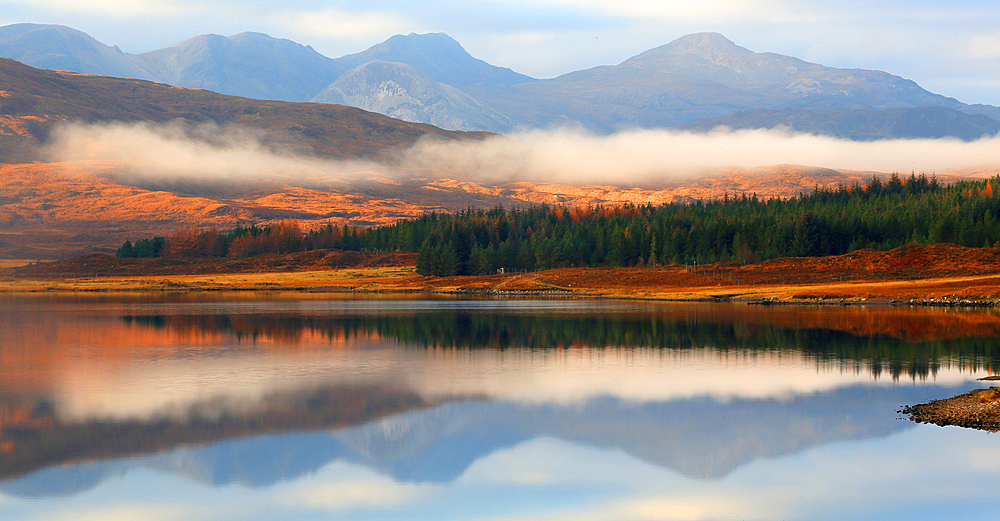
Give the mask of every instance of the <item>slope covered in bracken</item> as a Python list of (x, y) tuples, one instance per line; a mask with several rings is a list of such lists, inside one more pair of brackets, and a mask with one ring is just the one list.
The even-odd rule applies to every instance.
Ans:
[(253, 100), (196, 89), (183, 89), (141, 80), (85, 75), (36, 69), (8, 59), (0, 59), (0, 152), (0, 162), (11, 163), (37, 159), (39, 146), (45, 144), (57, 124), (64, 122), (96, 123), (123, 122), (210, 124), (222, 126), (233, 125), (261, 131), (265, 135), (264, 144), (277, 151), (335, 158), (376, 157), (411, 145), (421, 138), (456, 139), (474, 139), (488, 134), (451, 132), (429, 125), (405, 122), (355, 108), (338, 105)]
[[(223, 230), (240, 225), (295, 219), (306, 229), (330, 223), (334, 225), (368, 226), (388, 224), (428, 212), (453, 212), (472, 207), (551, 205), (580, 206), (629, 204), (658, 204), (754, 194), (761, 198), (791, 197), (817, 188), (865, 181), (873, 174), (790, 165), (751, 169), (728, 169), (693, 178), (669, 178), (642, 186), (615, 184), (581, 186), (566, 184), (520, 181), (498, 183), (413, 176), (412, 172), (390, 169), (356, 175), (348, 179), (331, 177), (318, 184), (315, 179), (268, 181), (236, 178), (211, 184), (157, 182), (124, 174), (118, 165), (109, 162), (76, 161), (52, 163), (0, 164), (0, 259), (56, 259), (94, 252), (113, 252), (123, 241), (156, 235), (167, 235), (181, 227), (212, 227)], [(937, 176), (941, 181), (987, 177), (995, 171), (960, 171)]]

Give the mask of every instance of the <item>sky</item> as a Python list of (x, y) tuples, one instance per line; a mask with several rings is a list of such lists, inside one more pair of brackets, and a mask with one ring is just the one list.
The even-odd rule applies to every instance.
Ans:
[(621, 2), (597, 0), (404, 0), (245, 0), (0, 0), (0, 25), (23, 22), (67, 25), (132, 54), (163, 48), (198, 35), (212, 33), (228, 36), (251, 30), (303, 43), (332, 58), (359, 52), (396, 34), (443, 32), (458, 40), (474, 57), (542, 79), (596, 66), (617, 64), (637, 54), (690, 33), (714, 31), (751, 50), (789, 55), (826, 66), (883, 70), (913, 80), (930, 91), (971, 103), (1000, 104), (1000, 3), (995, 0), (892, 0), (876, 2), (851, 0), (641, 0)]

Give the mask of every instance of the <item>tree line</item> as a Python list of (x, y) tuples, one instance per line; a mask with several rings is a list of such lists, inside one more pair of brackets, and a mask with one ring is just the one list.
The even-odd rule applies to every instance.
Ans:
[(221, 232), (213, 228), (182, 227), (168, 237), (139, 238), (134, 244), (128, 240), (117, 250), (116, 255), (122, 258), (148, 258), (165, 256), (189, 258), (213, 258), (232, 257), (243, 258), (270, 253), (281, 254), (317, 249), (360, 250), (364, 248), (361, 240), (366, 230), (355, 227), (335, 227), (331, 223), (305, 233), (296, 220), (286, 220), (274, 224), (239, 226), (231, 230)]
[[(912, 242), (931, 244), (947, 242), (970, 247), (989, 247), (1000, 244), (1000, 199), (994, 191), (1000, 177), (979, 181), (965, 181), (946, 186), (925, 175), (904, 177), (894, 174), (884, 181), (875, 175), (867, 181), (823, 188), (792, 198), (762, 200), (751, 194), (685, 204), (601, 206), (578, 208), (540, 206), (526, 209), (470, 210), (439, 218), (422, 239), (416, 270), (426, 275), (493, 274), (497, 269), (528, 270), (575, 266), (649, 266), (730, 261), (747, 264), (777, 257), (837, 255), (864, 248), (886, 250)], [(413, 226), (402, 222), (397, 227)]]
[[(183, 229), (164, 239), (160, 254), (191, 256), (249, 256), (265, 253), (285, 253), (317, 248), (353, 250), (419, 252), (416, 271), (425, 275), (447, 276), (567, 267), (640, 266), (728, 261), (751, 263), (778, 257), (837, 255), (864, 248), (887, 250), (912, 242), (931, 244), (945, 242), (972, 247), (1000, 246), (1000, 194), (995, 193), (1000, 178), (943, 185), (934, 176), (893, 174), (885, 180), (873, 175), (866, 183), (843, 184), (784, 199), (760, 199), (755, 195), (725, 196), (715, 200), (683, 204), (570, 207), (541, 205), (525, 208), (468, 209), (454, 214), (431, 213), (390, 225), (370, 228), (324, 226), (305, 234), (294, 220), (266, 226), (238, 227), (231, 231)], [(140, 240), (131, 249), (139, 251)]]

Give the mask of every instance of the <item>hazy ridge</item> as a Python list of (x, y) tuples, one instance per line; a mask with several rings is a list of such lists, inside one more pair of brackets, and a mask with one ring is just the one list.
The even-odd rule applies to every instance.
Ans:
[[(258, 99), (341, 103), (409, 121), (427, 123), (455, 130), (484, 130), (503, 133), (568, 126), (602, 134), (634, 129), (681, 127), (699, 131), (721, 126), (744, 129), (787, 127), (802, 132), (862, 140), (922, 137), (956, 137), (967, 140), (997, 133), (1000, 107), (968, 104), (922, 89), (917, 83), (882, 71), (832, 68), (777, 54), (752, 52), (715, 33), (692, 34), (639, 54), (617, 65), (601, 66), (541, 81), (472, 57), (456, 40), (442, 33), (397, 35), (364, 51), (332, 59), (306, 45), (257, 33), (242, 33), (234, 36), (202, 35), (163, 49), (131, 56), (68, 27), (18, 24), (0, 28), (0, 55), (37, 67), (144, 79)], [(900, 115), (900, 110), (932, 108), (936, 111), (913, 111)]]

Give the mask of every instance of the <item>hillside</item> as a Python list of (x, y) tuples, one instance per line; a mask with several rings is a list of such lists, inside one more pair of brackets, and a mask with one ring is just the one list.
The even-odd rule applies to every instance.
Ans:
[(195, 89), (181, 89), (147, 81), (49, 71), (30, 67), (9, 59), (0, 59), (0, 156), (0, 161), (11, 163), (34, 159), (33, 151), (48, 140), (54, 127), (63, 122), (103, 123), (108, 122), (129, 122), (233, 125), (263, 131), (265, 145), (281, 152), (335, 158), (383, 157), (388, 151), (407, 147), (424, 137), (447, 139), (473, 139), (483, 135), (450, 132), (428, 125), (408, 123), (354, 108), (334, 105), (252, 100)]
[(876, 110), (848, 110), (762, 109), (741, 111), (714, 118), (701, 119), (678, 128), (698, 132), (706, 132), (718, 127), (733, 129), (785, 128), (794, 132), (834, 136), (850, 140), (867, 141), (887, 139), (914, 139), (950, 136), (969, 141), (1000, 133), (1000, 122), (981, 114), (968, 114), (948, 107), (919, 107)]
[(414, 67), (405, 64), (385, 61), (373, 61), (358, 66), (326, 87), (311, 100), (322, 103), (335, 103), (359, 107), (402, 120), (431, 124), (443, 128), (459, 130), (475, 130), (482, 129), (509, 130), (513, 128), (513, 121), (508, 117), (493, 110), (456, 87), (438, 82)]
[[(619, 204), (658, 204), (754, 193), (761, 197), (787, 197), (825, 186), (866, 181), (872, 173), (847, 172), (790, 165), (757, 169), (728, 169), (693, 180), (680, 180), (662, 186), (648, 187), (517, 182), (494, 185), (465, 181), (419, 177), (373, 175), (319, 186), (307, 180), (221, 182), (213, 185), (161, 181), (123, 176), (115, 164), (95, 162), (66, 162), (0, 165), (0, 259), (57, 259), (93, 252), (112, 252), (126, 240), (155, 235), (166, 235), (183, 226), (223, 228), (295, 218), (307, 229), (325, 224), (360, 226), (384, 224), (430, 212), (456, 212), (470, 207), (485, 208), (500, 204), (509, 208), (542, 204), (576, 206)], [(943, 181), (988, 177), (992, 170), (939, 176)]]
[(335, 60), (322, 55), (311, 48), (286, 39), (277, 39), (264, 34), (247, 32), (228, 37), (216, 35), (202, 35), (166, 48), (129, 57), (129, 61), (140, 66), (149, 73), (149, 78), (167, 84), (189, 88), (201, 88), (221, 93), (257, 99), (268, 99), (299, 102), (306, 101), (349, 69)]

